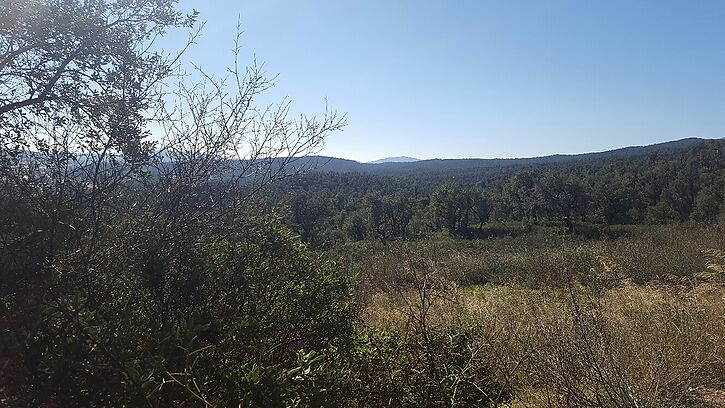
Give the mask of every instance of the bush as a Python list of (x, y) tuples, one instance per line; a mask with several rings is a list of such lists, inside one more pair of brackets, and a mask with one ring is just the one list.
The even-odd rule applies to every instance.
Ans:
[[(287, 229), (271, 218), (246, 222), (229, 238), (189, 245), (182, 242), (155, 244), (151, 241), (127, 244), (126, 252), (110, 261), (108, 257), (69, 258), (63, 263), (65, 270), (48, 283), (39, 297), (6, 296), (3, 301), (2, 361), (8, 361), (2, 374), (2, 396), (15, 405), (99, 406), (104, 405), (172, 405), (182, 403), (246, 406), (260, 406), (261, 401), (276, 407), (275, 401), (291, 404), (309, 393), (307, 379), (322, 357), (299, 350), (323, 351), (334, 345), (343, 348), (351, 338), (354, 318), (351, 280), (342, 276), (334, 263), (314, 255)], [(162, 249), (177, 246), (172, 252)]]
[(388, 406), (405, 407), (482, 407), (493, 406), (509, 397), (510, 390), (504, 382), (499, 381), (493, 368), (489, 363), (489, 357), (484, 351), (483, 336), (477, 326), (449, 326), (444, 328), (426, 331), (412, 331), (365, 329), (358, 335), (352, 352), (338, 357), (334, 370), (339, 383), (333, 406), (366, 407)]

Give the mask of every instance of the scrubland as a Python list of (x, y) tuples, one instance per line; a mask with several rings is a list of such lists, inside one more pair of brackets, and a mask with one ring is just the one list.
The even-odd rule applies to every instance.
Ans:
[[(400, 337), (397, 348), (389, 348), (387, 359), (424, 360), (436, 364), (435, 370), (423, 363), (418, 375), (428, 378), (428, 386), (436, 388), (431, 405), (471, 406), (470, 394), (480, 394), (487, 404), (516, 407), (716, 407), (725, 404), (725, 251), (725, 232), (722, 226), (703, 227), (693, 223), (671, 226), (610, 227), (594, 236), (583, 233), (572, 236), (552, 233), (545, 226), (526, 231), (513, 226), (504, 237), (469, 241), (444, 237), (397, 243), (384, 247), (369, 243), (348, 245), (337, 253), (358, 276), (357, 302), (365, 329)], [(407, 364), (381, 366), (380, 375), (392, 378)]]

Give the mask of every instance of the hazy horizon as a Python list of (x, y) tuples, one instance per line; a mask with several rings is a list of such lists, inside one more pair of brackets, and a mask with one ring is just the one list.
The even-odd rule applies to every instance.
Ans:
[(333, 156), (325, 154), (324, 150), (318, 154), (324, 156), (357, 161), (361, 163), (371, 163), (376, 161), (400, 158), (408, 158), (422, 161), (426, 160), (471, 159), (518, 159), (560, 155), (577, 155), (603, 152), (633, 147), (641, 147), (679, 141), (686, 139), (693, 138), (709, 140), (715, 140), (722, 139), (724, 137), (708, 138), (692, 136), (679, 139), (668, 140), (641, 145), (642, 144), (632, 144), (599, 150), (568, 152), (560, 152), (528, 156), (489, 157), (477, 156), (451, 157), (417, 157), (406, 154), (390, 154), (390, 155), (369, 160), (358, 160), (345, 157)]

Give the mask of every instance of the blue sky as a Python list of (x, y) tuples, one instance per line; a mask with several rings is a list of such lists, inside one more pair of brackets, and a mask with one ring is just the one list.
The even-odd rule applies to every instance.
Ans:
[[(725, 1), (420, 1), (226, 0), (218, 1), (180, 0), (181, 9), (197, 9), (206, 25), (197, 43), (184, 57), (199, 64), (206, 70), (220, 74), (231, 61), (231, 52), (238, 16), (243, 24), (243, 56), (263, 61), (269, 74), (279, 74), (275, 87), (264, 99), (276, 100), (289, 95), (296, 112), (322, 113), (325, 98), (340, 112), (347, 113), (348, 127), (329, 137), (322, 154), (364, 161), (390, 156), (405, 155), (423, 158), (494, 157), (519, 157), (604, 150), (629, 145), (647, 144), (695, 136), (713, 138), (725, 137)], [(182, 42), (183, 36), (176, 32), (165, 39), (166, 48)]]

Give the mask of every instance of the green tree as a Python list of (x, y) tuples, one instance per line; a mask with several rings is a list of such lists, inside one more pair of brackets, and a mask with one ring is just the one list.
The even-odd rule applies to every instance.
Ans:
[(322, 228), (323, 220), (332, 214), (332, 209), (328, 199), (320, 194), (305, 192), (298, 192), (292, 197), (290, 206), (293, 224), (298, 228), (303, 241), (314, 243), (317, 237), (316, 232)]
[(539, 173), (527, 171), (514, 174), (503, 184), (502, 191), (502, 200), (501, 205), (503, 212), (509, 214), (510, 217), (517, 220), (525, 220), (531, 222), (536, 222), (540, 214), (541, 201), (536, 186), (536, 181)]
[(708, 223), (717, 220), (718, 216), (725, 208), (723, 204), (725, 200), (723, 196), (722, 186), (725, 185), (725, 180), (724, 182), (711, 184), (701, 190), (697, 195), (694, 202), (694, 209), (692, 213), (692, 216), (695, 220)]
[(448, 231), (450, 235), (465, 235), (467, 231), (471, 214), (475, 214), (478, 218), (481, 228), (490, 215), (491, 211), (490, 204), (484, 197), (482, 192), (475, 190), (470, 187), (465, 187), (455, 184), (450, 183), (438, 187), (431, 192), (430, 204), (432, 212), (438, 226), (443, 227)]
[(580, 182), (575, 180), (573, 175), (564, 175), (557, 173), (552, 174), (546, 174), (537, 180), (537, 184), (543, 204), (548, 210), (552, 216), (562, 219), (568, 231), (573, 232), (574, 227), (571, 219), (576, 216), (584, 217), (586, 213), (589, 202), (588, 195), (584, 187)]
[(662, 193), (661, 199), (673, 210), (677, 213), (677, 217), (681, 222), (689, 219), (695, 205), (695, 199), (698, 194), (699, 186), (699, 175), (693, 165), (689, 163), (686, 167), (678, 171), (674, 179), (670, 180)]
[(407, 196), (401, 193), (396, 193), (382, 197), (375, 194), (367, 196), (369, 230), (385, 245), (391, 238), (405, 238), (407, 235), (407, 230), (413, 215), (413, 209), (410, 201)]
[(367, 224), (365, 216), (359, 211), (355, 211), (347, 216), (343, 227), (348, 238), (354, 241), (359, 241), (364, 240), (368, 233), (367, 228)]
[(0, 46), (4, 51), (0, 64), (0, 117), (2, 141), (7, 146), (25, 145), (28, 141), (21, 132), (40, 126), (68, 126), (80, 122), (88, 129), (86, 143), (90, 143), (102, 133), (109, 149), (119, 149), (129, 158), (144, 153), (145, 119), (141, 112), (154, 107), (156, 95), (153, 91), (160, 80), (167, 77), (175, 60), (158, 52), (149, 51), (148, 43), (170, 27), (192, 27), (197, 14), (185, 15), (175, 10), (176, 0), (91, 1), (3, 0), (0, 9)]
[(633, 221), (630, 211), (635, 206), (638, 194), (632, 178), (613, 172), (602, 176), (595, 178), (591, 186), (593, 208), (592, 210), (594, 215), (608, 224), (622, 224), (629, 223)]
[(493, 200), (490, 195), (483, 191), (473, 191), (473, 204), (471, 208), (472, 213), (476, 216), (479, 224), (479, 230), (482, 230), (485, 223), (489, 221), (494, 208), (494, 204)]
[[(1, 202), (25, 213), (28, 217), (16, 223), (17, 241), (11, 246), (0, 246), (0, 262), (6, 266), (0, 275), (6, 284), (33, 279), (40, 273), (38, 269), (57, 253), (75, 249), (86, 233), (97, 234), (105, 217), (118, 217), (107, 209), (126, 197), (129, 181), (139, 177), (142, 167), (152, 150), (152, 144), (147, 141), (146, 112), (159, 107), (159, 81), (168, 76), (175, 60), (151, 49), (149, 42), (169, 28), (193, 26), (197, 13), (186, 15), (175, 10), (176, 0), (97, 1), (2, 0), (0, 6), (0, 102), (0, 178), (4, 183)], [(0, 213), (8, 212), (8, 208), (0, 208)]]
[[(338, 335), (331, 332), (347, 325), (349, 288), (332, 263), (314, 257), (285, 228), (249, 223), (251, 203), (264, 186), (299, 172), (291, 163), (319, 148), (328, 133), (344, 125), (344, 119), (327, 110), (323, 119), (302, 116), (298, 122), (287, 118), (287, 104), (269, 106), (263, 115), (252, 101), (271, 84), (258, 67), (230, 69), (228, 81), (205, 76), (205, 84), (182, 82), (179, 88), (162, 87), (174, 62), (152, 51), (154, 38), (166, 28), (192, 25), (194, 18), (176, 12), (172, 0), (8, 1), (0, 9), (0, 43), (9, 53), (0, 57), (0, 213), (21, 215), (2, 234), (0, 252), (0, 313), (3, 317), (0, 345), (3, 400), (14, 406), (160, 406), (195, 400), (201, 406), (205, 398), (221, 405), (249, 400), (239, 384), (244, 380), (253, 392), (268, 372), (287, 388), (292, 370), (313, 361), (298, 348), (324, 348)], [(161, 111), (163, 130), (152, 144), (148, 142), (148, 113)], [(308, 326), (319, 333), (308, 338), (306, 311), (321, 306), (314, 318), (326, 327)], [(174, 107), (163, 104), (162, 91), (174, 95)], [(233, 293), (239, 296), (222, 304), (212, 303)], [(228, 363), (240, 371), (218, 369)], [(284, 321), (280, 313), (298, 320)]]

